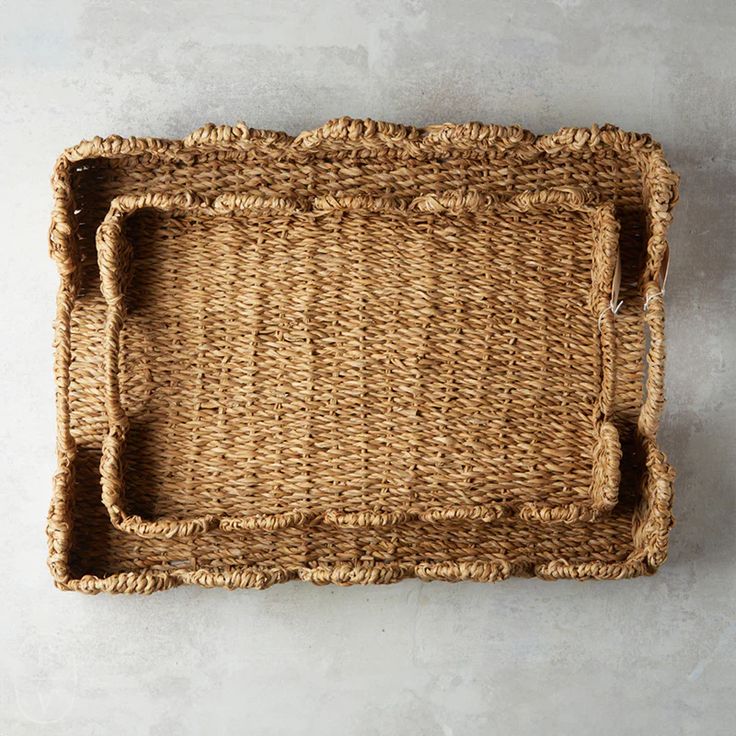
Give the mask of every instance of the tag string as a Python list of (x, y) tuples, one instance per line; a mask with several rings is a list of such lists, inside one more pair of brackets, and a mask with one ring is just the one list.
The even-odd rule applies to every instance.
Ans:
[(623, 304), (623, 300), (618, 301), (615, 305), (612, 299), (606, 308), (600, 313), (598, 320), (598, 328), (600, 333), (603, 318), (605, 317), (606, 313), (610, 311), (614, 316), (617, 315), (620, 309)]
[(655, 299), (664, 297), (665, 290), (663, 289), (654, 293), (647, 297), (644, 303), (643, 308), (644, 311), (647, 311), (650, 304)]
[(647, 297), (643, 306), (643, 310), (647, 311), (649, 306), (652, 301), (658, 298), (663, 298), (665, 294), (665, 290), (669, 269), (669, 250), (668, 246), (664, 254), (663, 265), (663, 269), (664, 273), (660, 276), (661, 285), (660, 290)]

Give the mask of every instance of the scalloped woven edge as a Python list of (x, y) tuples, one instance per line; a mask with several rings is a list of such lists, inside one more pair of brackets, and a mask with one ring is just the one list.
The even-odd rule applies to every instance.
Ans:
[(678, 196), (679, 177), (668, 166), (660, 146), (647, 134), (629, 133), (609, 124), (587, 128), (562, 128), (553, 134), (537, 135), (517, 126), (500, 126), (477, 123), (432, 125), (425, 128), (343, 117), (295, 137), (285, 133), (252, 129), (241, 123), (235, 126), (206, 124), (182, 140), (112, 136), (87, 140), (65, 150), (57, 161), (52, 177), (54, 200), (48, 247), (60, 273), (55, 330), (54, 369), (57, 387), (57, 465), (47, 523), (48, 565), (58, 588), (86, 592), (148, 593), (189, 583), (203, 586), (263, 588), (292, 579), (313, 579), (318, 569), (335, 584), (344, 584), (385, 581), (365, 577), (365, 566), (340, 566), (268, 571), (255, 567), (239, 567), (228, 570), (164, 571), (149, 570), (105, 576), (72, 577), (68, 557), (71, 541), (68, 489), (72, 486), (76, 445), (70, 431), (69, 401), (70, 317), (80, 281), (73, 254), (74, 202), (68, 179), (72, 165), (84, 159), (141, 156), (170, 158), (194, 152), (245, 150), (256, 145), (276, 156), (341, 155), (394, 155), (400, 158), (430, 158), (453, 152), (466, 156), (497, 156), (512, 149), (518, 158), (531, 160), (543, 153), (606, 148), (635, 158), (641, 170), (647, 216), (647, 261), (640, 280), (640, 292), (650, 306), (643, 316), (650, 338), (647, 360), (646, 393), (637, 424), (637, 435), (645, 453), (646, 471), (642, 485), (642, 499), (631, 520), (635, 549), (623, 563), (571, 563), (565, 560), (540, 565), (512, 566), (505, 560), (443, 565), (423, 564), (401, 566), (378, 564), (370, 566), (371, 575), (387, 577), (386, 583), (412, 577), (430, 580), (492, 582), (512, 575), (535, 575), (544, 579), (619, 579), (654, 573), (666, 559), (669, 531), (673, 525), (672, 494), (674, 472), (657, 445), (656, 437), (664, 399), (664, 300), (660, 298), (663, 267), (669, 252), (666, 234)]

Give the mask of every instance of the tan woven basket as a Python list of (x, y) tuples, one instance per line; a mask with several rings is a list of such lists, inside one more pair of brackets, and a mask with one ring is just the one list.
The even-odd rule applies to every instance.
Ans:
[[(144, 535), (185, 536), (213, 529), (279, 528), (320, 520), (346, 526), (382, 526), (410, 520), (475, 519), (490, 521), (515, 513), (527, 519), (577, 521), (614, 507), (618, 494), (620, 453), (617, 430), (609, 421), (613, 396), (613, 313), (609, 306), (618, 256), (618, 229), (612, 206), (589, 207), (582, 192), (570, 189), (523, 193), (505, 201), (468, 192), (426, 196), (407, 201), (359, 196), (323, 197), (308, 201), (225, 195), (211, 202), (186, 195), (149, 195), (117, 198), (97, 234), (102, 288), (109, 306), (106, 341), (107, 410), (111, 429), (103, 446), (102, 495), (116, 527)], [(129, 361), (146, 367), (149, 397), (144, 412), (128, 418), (121, 402), (119, 367), (122, 341)], [(152, 518), (125, 513), (124, 489)], [(130, 446), (126, 482), (123, 449)]]
[[(59, 587), (88, 591), (147, 592), (184, 583), (261, 587), (295, 577), (320, 582), (388, 582), (413, 575), (428, 579), (496, 580), (512, 574), (535, 574), (545, 577), (626, 577), (653, 571), (665, 558), (670, 515), (672, 473), (655, 442), (663, 382), (663, 309), (659, 283), (667, 246), (665, 236), (676, 194), (676, 179), (651, 139), (610, 128), (585, 130), (571, 129), (540, 138), (521, 130), (488, 126), (439, 126), (425, 130), (343, 119), (294, 139), (282, 134), (208, 126), (181, 142), (111, 138), (83, 143), (63, 155), (53, 176), (56, 196), (50, 246), (61, 270), (56, 357), (60, 463), (49, 518), (50, 566)], [(98, 469), (107, 425), (104, 407), (105, 380), (103, 338), (106, 307), (100, 293), (94, 248), (96, 231), (116, 196), (183, 191), (210, 197), (229, 191), (282, 199), (334, 196), (389, 197), (402, 200), (450, 190), (505, 197), (529, 190), (581, 186), (614, 204), (621, 226), (622, 308), (616, 320), (616, 350), (611, 417), (620, 433), (623, 455), (619, 504), (603, 519), (555, 525), (514, 516), (493, 521), (408, 519), (389, 526), (347, 528), (317, 518), (295, 527), (265, 530), (215, 530), (185, 538), (145, 538), (113, 529), (103, 503)], [(121, 336), (120, 399), (128, 419), (141, 415), (149, 404), (158, 373), (145, 361), (146, 349), (126, 351), (125, 343), (138, 335), (132, 309)], [(650, 332), (646, 397), (642, 393), (645, 324)], [(142, 438), (135, 454), (143, 465), (158, 452)], [(127, 495), (146, 518), (157, 518), (156, 510)]]

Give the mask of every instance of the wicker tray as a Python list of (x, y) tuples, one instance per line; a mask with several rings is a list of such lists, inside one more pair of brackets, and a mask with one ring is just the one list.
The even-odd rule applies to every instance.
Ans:
[[(320, 520), (346, 526), (383, 526), (409, 520), (476, 519), (491, 521), (513, 513), (529, 519), (573, 522), (613, 508), (618, 496), (620, 452), (617, 429), (608, 421), (613, 397), (614, 314), (610, 308), (618, 255), (618, 228), (611, 205), (590, 207), (582, 190), (551, 190), (523, 193), (505, 201), (468, 192), (426, 196), (407, 201), (367, 197), (323, 197), (305, 201), (232, 195), (212, 199), (158, 194), (117, 198), (98, 232), (99, 264), (108, 311), (106, 326), (107, 412), (111, 429), (103, 446), (102, 495), (115, 527), (143, 535), (187, 536), (212, 529), (278, 528)], [(143, 412), (128, 417), (121, 401), (119, 366), (122, 343), (129, 362), (143, 367), (148, 399)]]
[[(58, 305), (56, 363), (60, 461), (49, 518), (50, 567), (59, 587), (88, 591), (149, 591), (185, 583), (259, 587), (295, 577), (322, 582), (388, 582), (413, 574), (424, 578), (491, 580), (514, 574), (535, 574), (545, 577), (625, 577), (654, 571), (664, 559), (671, 522), (671, 471), (655, 442), (663, 383), (663, 308), (659, 282), (667, 248), (665, 233), (676, 196), (676, 179), (650, 138), (610, 128), (568, 129), (540, 138), (519, 129), (490, 126), (439, 126), (425, 130), (343, 119), (291, 140), (287, 135), (208, 125), (184, 141), (96, 139), (64, 152), (53, 177), (56, 196), (50, 244), (62, 276)], [(105, 304), (100, 294), (94, 247), (95, 232), (116, 195), (187, 190), (211, 196), (227, 191), (253, 192), (263, 196), (296, 198), (340, 194), (407, 197), (469, 187), (485, 194), (511, 195), (530, 189), (573, 185), (587, 187), (615, 205), (621, 229), (623, 307), (617, 318), (616, 375), (612, 417), (620, 433), (624, 455), (619, 503), (606, 519), (572, 524), (546, 524), (513, 517), (490, 524), (476, 521), (407, 521), (388, 528), (350, 529), (313, 520), (304, 527), (262, 531), (211, 531), (190, 539), (144, 539), (114, 529), (102, 503), (98, 469), (105, 430), (103, 348)], [(149, 397), (140, 369), (122, 362), (123, 403), (129, 416), (143, 410)], [(649, 330), (647, 390), (643, 397), (645, 325)]]

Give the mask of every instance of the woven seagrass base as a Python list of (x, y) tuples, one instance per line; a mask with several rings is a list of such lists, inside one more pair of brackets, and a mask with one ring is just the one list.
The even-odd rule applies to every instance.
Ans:
[[(383, 526), (414, 518), (494, 520), (514, 513), (528, 519), (574, 522), (614, 507), (618, 495), (620, 452), (617, 430), (609, 421), (613, 396), (614, 316), (609, 306), (618, 256), (618, 228), (611, 207), (590, 207), (582, 190), (552, 190), (525, 193), (508, 200), (453, 193), (404, 201), (361, 197), (331, 197), (305, 201), (224, 195), (212, 201), (159, 194), (116, 199), (97, 235), (103, 292), (109, 304), (106, 333), (107, 412), (111, 426), (103, 448), (103, 497), (116, 527), (148, 536), (184, 536), (216, 528), (278, 528), (318, 519), (344, 526)], [(148, 398), (143, 413), (128, 415), (121, 402), (119, 365), (122, 350), (129, 362), (144, 366)], [(147, 516), (130, 515), (139, 505)]]
[[(521, 130), (477, 125), (439, 126), (425, 130), (343, 119), (296, 138), (240, 128), (205, 127), (183, 142), (111, 139), (86, 142), (64, 153), (53, 177), (56, 199), (50, 245), (62, 276), (58, 307), (56, 364), (60, 462), (49, 519), (50, 566), (59, 587), (84, 590), (149, 591), (184, 583), (260, 587), (295, 577), (321, 582), (390, 582), (412, 574), (427, 579), (496, 580), (512, 574), (535, 574), (545, 577), (627, 577), (654, 571), (665, 557), (669, 529), (672, 474), (655, 442), (662, 401), (663, 361), (663, 305), (658, 293), (671, 208), (676, 196), (676, 180), (652, 139), (612, 128), (564, 131), (540, 138)], [(210, 531), (194, 539), (144, 539), (113, 529), (102, 502), (98, 469), (105, 430), (103, 344), (105, 305), (100, 294), (94, 247), (95, 233), (116, 195), (186, 190), (212, 197), (227, 191), (289, 198), (340, 195), (411, 197), (469, 187), (486, 195), (513, 195), (533, 188), (584, 186), (615, 205), (621, 229), (623, 307), (616, 321), (617, 341), (612, 418), (620, 432), (624, 453), (619, 504), (605, 520), (558, 525), (510, 518), (492, 522), (414, 520), (386, 528), (339, 528), (316, 520), (301, 528), (260, 531)], [(149, 398), (144, 367), (124, 363), (121, 367), (122, 399), (128, 414), (142, 410)], [(646, 396), (642, 395), (645, 324), (650, 332)]]

